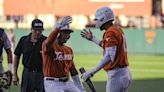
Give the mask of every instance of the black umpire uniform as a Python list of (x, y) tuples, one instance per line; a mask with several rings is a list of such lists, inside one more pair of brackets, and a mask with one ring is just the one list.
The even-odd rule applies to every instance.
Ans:
[[(24, 67), (23, 73), (22, 76), (21, 88), (21, 92), (44, 92), (44, 86), (42, 68), (42, 53), (41, 55), (42, 49), (42, 43), (46, 38), (45, 36), (41, 35), (40, 39), (39, 37), (36, 43), (35, 41), (35, 43), (31, 41), (31, 37), (32, 33), (29, 34), (29, 35), (21, 37), (21, 39), (19, 41), (14, 53), (16, 56), (20, 57), (22, 53), (22, 63)], [(32, 28), (35, 28), (35, 26), (34, 24), (39, 22), (43, 24), (40, 20), (36, 19), (37, 20), (33, 20), (32, 24)], [(42, 27), (43, 29), (43, 25), (39, 25)]]

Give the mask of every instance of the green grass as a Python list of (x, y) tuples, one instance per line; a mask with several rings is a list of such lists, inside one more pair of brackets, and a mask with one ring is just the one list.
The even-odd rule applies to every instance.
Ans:
[[(129, 92), (164, 92), (164, 88), (162, 87), (164, 84), (164, 56), (158, 56), (134, 55), (129, 55), (129, 61), (130, 65), (129, 67), (132, 72), (133, 83), (132, 84), (129, 90)], [(75, 53), (75, 59), (74, 61), (78, 70), (80, 67), (84, 67), (86, 70), (90, 70), (91, 69), (98, 64), (102, 57), (101, 55), (76, 55)], [(97, 90), (97, 92), (105, 92), (105, 86), (107, 78), (107, 75), (105, 71), (103, 70), (102, 70), (97, 73), (96, 73), (92, 79)], [(12, 86), (10, 90), (10, 92), (19, 92), (19, 87), (14, 87)], [(19, 67), (19, 77), (21, 78), (22, 69), (23, 69), (21, 64)], [(7, 68), (6, 59), (5, 57), (4, 59), (4, 64), (5, 68)], [(88, 91), (86, 92), (90, 92), (90, 91), (85, 83), (84, 84)], [(8, 91), (5, 92), (9, 92), (9, 89)]]

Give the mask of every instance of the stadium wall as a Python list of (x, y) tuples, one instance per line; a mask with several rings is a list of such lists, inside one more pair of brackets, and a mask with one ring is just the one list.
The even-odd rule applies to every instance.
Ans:
[[(164, 36), (164, 30), (162, 29), (153, 29), (155, 30), (149, 29), (124, 29), (125, 34), (127, 42), (128, 53), (131, 54), (164, 54), (164, 40), (163, 42)], [(85, 54), (100, 54), (102, 50), (101, 48), (93, 43), (90, 42), (84, 39), (80, 36), (80, 30), (76, 30), (70, 35), (72, 35), (69, 41), (68, 40), (68, 45), (73, 48), (74, 52), (74, 53)], [(30, 33), (30, 30), (24, 29), (14, 29), (14, 32), (16, 36), (16, 44), (17, 44), (21, 36), (26, 35)], [(104, 32), (97, 30), (99, 29), (91, 29), (94, 35), (96, 35), (100, 40)], [(43, 33), (43, 34), (48, 35), (50, 32), (50, 30), (45, 30)]]

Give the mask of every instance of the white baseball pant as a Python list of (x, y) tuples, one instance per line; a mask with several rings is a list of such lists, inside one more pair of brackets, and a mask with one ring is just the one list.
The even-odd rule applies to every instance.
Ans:
[(108, 77), (106, 88), (106, 92), (128, 92), (128, 87), (129, 87), (132, 80), (131, 78), (131, 74), (130, 70), (126, 67), (124, 68), (118, 68), (107, 71)]
[(45, 92), (80, 92), (80, 90), (76, 87), (72, 81), (68, 80), (67, 82), (63, 82), (54, 80), (46, 80), (46, 78), (44, 78), (44, 84)]

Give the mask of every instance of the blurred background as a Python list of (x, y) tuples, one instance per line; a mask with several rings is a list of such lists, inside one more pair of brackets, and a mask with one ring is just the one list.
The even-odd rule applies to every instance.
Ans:
[[(42, 20), (45, 28), (44, 35), (48, 35), (51, 31), (52, 26), (57, 22), (64, 16), (68, 15), (73, 17), (73, 22), (70, 26), (75, 30), (71, 37), (72, 38), (68, 41), (68, 45), (73, 48), (75, 56), (75, 61), (77, 68), (84, 67), (89, 70), (98, 64), (102, 57), (102, 49), (92, 43), (85, 40), (80, 37), (80, 31), (85, 28), (90, 28), (94, 35), (101, 39), (103, 32), (99, 31), (99, 29), (94, 28), (94, 16), (96, 9), (103, 6), (107, 6), (113, 9), (116, 17), (114, 23), (118, 26), (123, 28), (126, 37), (127, 43), (130, 67), (132, 72), (133, 82), (128, 92), (164, 92), (164, 88), (162, 87), (164, 84), (164, 31), (164, 0), (0, 0), (0, 27), (5, 28), (5, 30), (12, 29), (15, 35), (15, 47), (20, 38), (20, 37), (25, 35), (30, 34), (31, 22), (34, 18), (38, 18)], [(93, 79), (95, 85), (98, 92), (105, 92), (105, 86), (107, 78), (106, 73), (102, 70), (95, 75)], [(12, 86), (11, 89), (5, 91), (12, 92), (19, 92), (19, 86), (17, 87)], [(22, 69), (21, 65), (19, 69), (20, 70), (19, 75), (21, 80)], [(7, 68), (6, 58), (4, 58), (5, 68)], [(87, 92), (91, 92), (86, 85), (84, 86), (87, 87)], [(6, 55), (3, 56), (6, 57)]]
[[(102, 6), (107, 6), (113, 9), (114, 12), (116, 17), (115, 18), (115, 24), (125, 29), (125, 33), (127, 37), (128, 51), (129, 53), (136, 54), (162, 54), (164, 53), (164, 49), (162, 49), (164, 45), (163, 41), (159, 41), (163, 39), (162, 33), (163, 35), (164, 21), (164, 0), (0, 0), (0, 27), (7, 29), (7, 30), (13, 28), (16, 35), (16, 43), (17, 43), (21, 35), (27, 34), (24, 32), (30, 31), (31, 26), (31, 22), (34, 18), (38, 18), (42, 20), (44, 22), (44, 26), (47, 31), (43, 32), (47, 35), (49, 34), (52, 27), (52, 26), (64, 16), (68, 15), (73, 17), (73, 22), (71, 26), (76, 32), (73, 34), (75, 38), (70, 41), (70, 45), (74, 47), (75, 47), (75, 53), (95, 53), (100, 52), (96, 47), (89, 50), (84, 48), (88, 47), (87, 46), (83, 46), (79, 44), (76, 44), (80, 46), (78, 47), (84, 49), (78, 49), (74, 44), (78, 43), (79, 33), (80, 32), (76, 30), (81, 30), (84, 28), (93, 28), (94, 26), (94, 22), (93, 20), (96, 9)], [(102, 33), (98, 31), (95, 31), (95, 33), (101, 40)], [(97, 30), (99, 29), (95, 29), (93, 30)], [(86, 42), (83, 43), (86, 44)]]
[(115, 14), (116, 14), (116, 23), (121, 26), (127, 28), (135, 28), (139, 29), (144, 28), (160, 28), (164, 27), (164, 0), (0, 0), (0, 26), (6, 28), (27, 28), (31, 27), (29, 26), (31, 22), (34, 18), (38, 18), (45, 22), (44, 23), (45, 28), (51, 28), (54, 23), (64, 16), (69, 15), (73, 17), (73, 20), (72, 27), (77, 29), (86, 27), (92, 27), (93, 25), (93, 20), (96, 9), (102, 6), (108, 6), (113, 9)]

